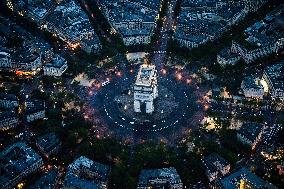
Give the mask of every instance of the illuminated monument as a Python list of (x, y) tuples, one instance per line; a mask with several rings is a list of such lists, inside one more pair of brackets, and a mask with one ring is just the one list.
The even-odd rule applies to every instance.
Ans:
[(145, 108), (145, 112), (149, 114), (153, 113), (154, 109), (154, 105), (153, 103), (154, 99), (158, 97), (157, 82), (157, 73), (155, 65), (144, 63), (145, 64), (141, 65), (134, 85), (134, 111), (137, 112), (141, 112), (142, 106), (146, 107)]

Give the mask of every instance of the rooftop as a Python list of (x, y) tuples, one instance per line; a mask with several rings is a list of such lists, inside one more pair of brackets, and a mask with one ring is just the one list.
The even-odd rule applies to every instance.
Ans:
[(33, 184), (30, 187), (29, 185), (29, 189), (48, 189), (55, 188), (57, 177), (58, 179), (58, 171), (54, 169), (52, 169), (52, 170), (45, 174), (41, 177)]
[(284, 90), (284, 61), (282, 61), (278, 63), (267, 67), (265, 70), (266, 75), (267, 75), (270, 82), (271, 86), (274, 90), (279, 89)]
[(66, 39), (72, 43), (76, 43), (83, 39), (92, 38), (92, 40), (98, 43), (99, 43), (99, 40), (97, 36), (94, 32), (93, 26), (91, 24), (87, 15), (75, 1), (71, 0), (72, 1), (63, 0), (61, 3), (56, 6), (54, 10), (50, 12), (50, 13), (46, 19), (47, 23), (47, 25), (50, 25), (49, 28), (55, 28), (55, 33), (59, 35), (63, 38)]
[(43, 101), (39, 100), (29, 100), (31, 99), (28, 100), (24, 103), (26, 103), (26, 112), (24, 112), (28, 114), (30, 113), (34, 113), (40, 111), (45, 110), (45, 103)]
[(215, 172), (219, 171), (224, 167), (230, 164), (229, 163), (229, 162), (222, 157), (216, 153), (211, 153), (210, 155), (206, 156), (203, 160), (204, 166), (207, 168), (208, 172), (212, 173)]
[(18, 99), (16, 95), (14, 94), (0, 93), (0, 100), (3, 100), (1, 99), (5, 100), (18, 101)]
[(241, 168), (241, 169), (220, 180), (220, 182), (223, 188), (226, 189), (239, 189), (241, 181), (245, 181), (246, 183), (254, 188), (263, 188), (266, 184), (266, 182), (245, 168)]
[(3, 111), (5, 112), (0, 112), (0, 121), (1, 121), (8, 118), (15, 117), (18, 115), (13, 111)]
[(261, 131), (264, 127), (264, 125), (259, 123), (253, 122), (245, 122), (247, 123), (243, 123), (243, 125), (241, 127), (238, 131), (238, 133), (252, 141), (254, 141), (257, 137)]
[(256, 78), (253, 76), (248, 76), (246, 77), (245, 77), (242, 83), (242, 87), (246, 89), (252, 89), (250, 88), (257, 89), (264, 89), (264, 87), (260, 84), (257, 83), (257, 78)]
[(223, 49), (222, 49), (219, 54), (221, 57), (226, 59), (238, 57), (240, 55), (236, 54), (235, 54), (231, 52), (231, 48), (227, 47)]
[(56, 57), (53, 57), (52, 61), (44, 65), (46, 67), (53, 67), (60, 68), (64, 65), (66, 64), (66, 60), (61, 56), (57, 55), (54, 56)]
[[(152, 30), (154, 29), (156, 18), (157, 17), (160, 5), (160, 0), (145, 0), (141, 1), (137, 0), (120, 1), (112, 0), (99, 0), (98, 3), (102, 8), (103, 13), (105, 14), (108, 20), (115, 28), (117, 30), (124, 36), (143, 35), (149, 35)], [(135, 24), (135, 27), (130, 25)]]
[(228, 25), (228, 21), (236, 17), (245, 7), (240, 3), (226, 0), (221, 2), (217, 0), (208, 0), (204, 1), (196, 0), (183, 0), (181, 6), (181, 11), (178, 18), (176, 30), (175, 37), (183, 39), (199, 44), (204, 42), (215, 36), (221, 32), (223, 32)]
[(146, 86), (150, 86), (151, 85), (153, 80), (155, 79), (156, 75), (156, 69), (155, 65), (149, 64), (142, 64), (140, 67), (136, 80), (135, 84), (138, 85)]
[(99, 189), (102, 184), (102, 182), (106, 182), (108, 179), (110, 172), (110, 166), (105, 165), (94, 161), (83, 156), (81, 156), (68, 166), (68, 171), (64, 182), (66, 187), (68, 186), (72, 186), (77, 187), (84, 186), (84, 188), (97, 189), (98, 187)]
[(16, 5), (19, 9), (28, 10), (29, 15), (30, 14), (34, 17), (40, 19), (44, 19), (47, 15), (51, 8), (52, 9), (54, 6), (55, 0), (51, 0), (37, 1), (39, 0), (31, 1), (19, 0)]
[(54, 134), (56, 133), (49, 133), (47, 134), (46, 134), (37, 138), (37, 145), (44, 150), (44, 151), (49, 153), (51, 151), (55, 148), (59, 146), (61, 142), (60, 141), (56, 135)]
[(64, 40), (67, 40), (68, 43), (74, 44), (79, 42), (84, 39), (89, 39), (93, 43), (100, 43), (98, 38), (94, 31), (93, 27), (91, 24), (87, 15), (77, 3), (73, 0), (61, 0), (59, 1), (55, 0), (33, 1), (29, 1), (22, 0), (13, 2), (19, 10), (23, 10), (28, 14), (24, 15), (34, 20), (40, 26), (47, 26), (47, 28)]
[(175, 168), (171, 167), (170, 168), (154, 169), (146, 169), (142, 170), (140, 174), (139, 179), (138, 187), (145, 187), (151, 185), (151, 182), (157, 179), (160, 179), (167, 180), (167, 181), (170, 185), (177, 184), (182, 184), (180, 177)]
[(30, 167), (35, 163), (40, 160), (41, 160), (41, 157), (30, 147), (25, 143), (23, 142), (18, 142), (10, 146), (5, 149), (0, 154), (0, 167), (1, 171), (0, 180), (0, 188), (3, 188), (15, 179), (24, 171)]

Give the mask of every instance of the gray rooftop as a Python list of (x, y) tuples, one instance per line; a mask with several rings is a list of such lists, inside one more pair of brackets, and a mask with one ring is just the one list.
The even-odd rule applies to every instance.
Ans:
[[(160, 5), (160, 0), (141, 0), (143, 1), (135, 0), (129, 0), (124, 2), (115, 0), (99, 0), (98, 3), (102, 8), (103, 13), (105, 14), (108, 20), (115, 28), (117, 30), (124, 36), (128, 36), (149, 35), (153, 30), (155, 25), (156, 17), (158, 13)], [(128, 28), (127, 24), (134, 23), (141, 26), (138, 28)], [(119, 26), (120, 23), (124, 26)]]
[(273, 89), (274, 90), (279, 89), (283, 91), (284, 89), (284, 61), (282, 61), (278, 63), (267, 67), (265, 70), (265, 74), (267, 75), (270, 82), (270, 84)]
[(38, 146), (44, 150), (44, 151), (49, 153), (51, 151), (55, 148), (59, 146), (61, 143), (59, 139), (55, 134), (55, 133), (51, 132), (53, 133), (48, 133), (44, 135), (37, 138), (37, 142)]
[(219, 55), (223, 58), (227, 59), (234, 58), (240, 56), (237, 54), (235, 54), (231, 52), (231, 48), (227, 47), (223, 49), (219, 52), (218, 56)]
[(5, 112), (0, 112), (0, 121), (1, 121), (5, 119), (16, 117), (17, 117), (17, 114), (13, 111), (3, 111)]
[(254, 141), (261, 131), (263, 129), (264, 125), (259, 123), (253, 122), (245, 122), (238, 131), (238, 133), (252, 141)]
[(180, 14), (178, 18), (176, 31), (174, 35), (178, 38), (193, 42), (199, 44), (206, 40), (219, 34), (224, 31), (228, 24), (227, 20), (229, 20), (233, 18), (243, 10), (244, 6), (238, 2), (234, 2), (226, 0), (225, 1), (211, 0), (199, 1), (201, 0), (184, 0), (181, 5), (181, 10)]
[(43, 101), (39, 100), (28, 100), (24, 103), (26, 103), (26, 109), (25, 113), (27, 114), (34, 113), (40, 111), (45, 110), (45, 103)]
[(68, 62), (61, 56), (57, 55), (55, 55), (51, 61), (51, 62), (48, 63), (43, 66), (47, 67), (51, 67), (60, 68)]
[[(87, 158), (83, 156), (81, 156), (68, 166), (68, 170), (65, 178), (64, 185), (66, 187), (70, 187), (70, 186), (74, 187), (83, 188), (94, 189), (101, 188), (101, 186), (103, 182), (107, 182), (110, 172), (110, 166), (96, 162)], [(89, 175), (94, 175), (92, 176)]]
[(65, 0), (60, 3), (60, 4), (56, 6), (54, 10), (52, 10), (46, 19), (48, 25), (55, 27), (55, 33), (61, 33), (65, 36), (63, 37), (66, 38), (73, 43), (75, 42), (79, 42), (81, 39), (86, 38), (90, 35), (94, 36), (93, 37), (93, 41), (95, 41), (99, 44), (99, 40), (97, 36), (94, 32), (93, 26), (91, 24), (87, 15), (76, 2), (72, 0), (70, 1)]
[(166, 179), (169, 185), (178, 184), (182, 184), (182, 182), (179, 175), (174, 167), (169, 167), (171, 168), (153, 169), (146, 169), (142, 170), (140, 174), (139, 179), (138, 187), (145, 187), (150, 185), (151, 180), (160, 179)]
[(242, 83), (242, 85), (245, 89), (249, 89), (253, 88), (254, 89), (261, 89), (265, 88), (260, 84), (257, 84), (257, 78), (256, 78), (253, 76), (248, 76), (246, 77), (245, 77)]
[(279, 39), (284, 37), (284, 34), (281, 29), (281, 22), (284, 18), (284, 5), (281, 5), (276, 8), (267, 15), (263, 20), (256, 22), (245, 30), (245, 35), (246, 33), (247, 37), (246, 41), (253, 47), (255, 46), (260, 47), (264, 47), (270, 45), (274, 43)]
[(239, 189), (239, 187), (241, 180), (243, 180), (253, 186), (253, 188), (264, 188), (266, 182), (245, 168), (241, 168), (241, 169), (234, 173), (233, 173), (226, 177), (220, 180), (220, 182), (223, 188), (226, 189)]
[(3, 98), (3, 100), (18, 101), (18, 99), (16, 95), (14, 94), (0, 93), (0, 100), (2, 100)]
[(57, 177), (58, 179), (58, 171), (54, 169), (52, 169), (52, 170), (45, 174), (36, 181), (36, 182), (27, 188), (31, 189), (50, 189), (55, 188)]
[(208, 172), (212, 173), (218, 171), (219, 171), (224, 167), (230, 164), (229, 163), (229, 162), (219, 155), (220, 154), (214, 153), (209, 154), (211, 155), (206, 156), (203, 160), (204, 166), (207, 168)]
[(10, 146), (5, 149), (0, 154), (0, 167), (1, 171), (0, 180), (0, 188), (4, 188), (4, 186), (9, 185), (9, 183), (15, 181), (13, 180), (17, 180), (17, 177), (24, 171), (25, 171), (31, 167), (35, 163), (40, 160), (41, 160), (41, 157), (30, 147), (26, 144), (22, 142), (18, 142)]

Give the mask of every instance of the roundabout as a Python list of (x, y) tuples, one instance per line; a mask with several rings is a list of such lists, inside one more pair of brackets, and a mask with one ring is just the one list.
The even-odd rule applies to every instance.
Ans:
[(155, 109), (152, 114), (148, 114), (141, 112), (138, 113), (134, 111), (134, 94), (133, 87), (135, 80), (134, 74), (130, 75), (125, 74), (124, 76), (119, 77), (115, 77), (106, 85), (96, 92), (94, 94), (90, 99), (91, 106), (96, 107), (101, 117), (109, 128), (111, 130), (116, 129), (141, 133), (143, 132), (152, 133), (163, 131), (169, 131), (188, 124), (188, 122), (198, 109), (197, 98), (194, 92), (194, 87), (177, 80), (169, 75), (158, 76), (158, 87), (159, 95), (153, 102)]

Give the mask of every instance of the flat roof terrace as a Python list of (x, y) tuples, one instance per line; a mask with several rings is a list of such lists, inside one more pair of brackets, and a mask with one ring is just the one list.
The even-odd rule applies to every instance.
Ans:
[(135, 84), (138, 85), (145, 86), (149, 86), (151, 85), (153, 80), (155, 79), (156, 75), (156, 69), (155, 65), (144, 64), (142, 65), (141, 65), (137, 76)]

